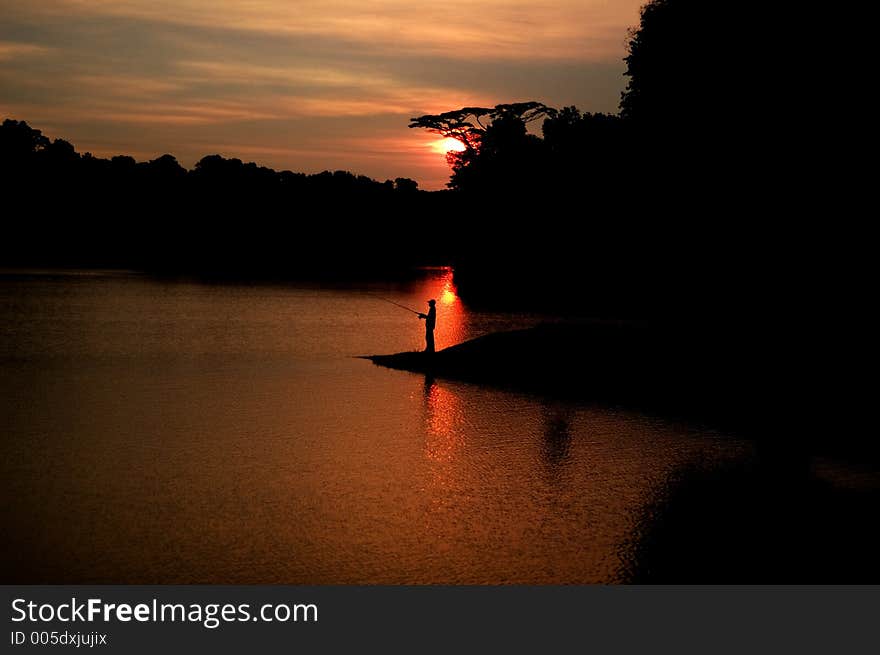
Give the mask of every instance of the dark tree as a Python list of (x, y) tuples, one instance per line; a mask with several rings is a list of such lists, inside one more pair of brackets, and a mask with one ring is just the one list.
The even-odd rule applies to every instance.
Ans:
[(4, 198), (28, 210), (4, 223), (4, 239), (0, 240), (0, 265), (14, 264), (116, 266), (216, 276), (267, 277), (294, 275), (340, 276), (428, 263), (449, 263), (449, 233), (434, 233), (438, 214), (450, 214), (443, 199), (419, 190), (416, 181), (401, 177), (383, 182), (341, 170), (308, 175), (269, 168), (217, 155), (204, 156), (189, 172), (170, 154), (142, 163), (122, 154), (111, 159), (79, 154), (71, 143), (61, 139), (51, 140), (21, 121), (7, 120), (0, 125), (0, 159)]
[(412, 119), (409, 128), (423, 128), (447, 138), (455, 138), (465, 145), (463, 152), (451, 152), (446, 156), (453, 172), (448, 186), (453, 189), (484, 192), (498, 189), (500, 185), (516, 186), (518, 181), (527, 181), (534, 173), (535, 167), (532, 158), (538, 156), (541, 146), (539, 138), (527, 132), (527, 124), (555, 114), (556, 110), (538, 102), (499, 104), (492, 108), (478, 107), (468, 107), (435, 115), (427, 115)]
[(394, 189), (400, 192), (411, 193), (418, 191), (418, 183), (413, 179), (399, 177), (394, 180)]
[(0, 127), (0, 154), (5, 162), (11, 162), (20, 163), (25, 160), (29, 160), (37, 153), (49, 147), (51, 141), (42, 134), (40, 130), (31, 129), (26, 122), (6, 119)]
[(492, 108), (478, 107), (465, 107), (461, 109), (434, 115), (426, 115), (411, 119), (410, 128), (419, 127), (447, 138), (453, 138), (459, 141), (469, 150), (476, 150), (479, 146), (480, 140), (486, 128), (484, 121), (489, 120), (493, 110)]

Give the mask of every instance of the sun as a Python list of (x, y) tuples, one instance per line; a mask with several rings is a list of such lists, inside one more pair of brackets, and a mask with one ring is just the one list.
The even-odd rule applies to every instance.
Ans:
[(451, 152), (462, 152), (466, 150), (466, 146), (458, 139), (451, 137), (446, 137), (432, 142), (431, 149), (437, 153), (444, 154)]

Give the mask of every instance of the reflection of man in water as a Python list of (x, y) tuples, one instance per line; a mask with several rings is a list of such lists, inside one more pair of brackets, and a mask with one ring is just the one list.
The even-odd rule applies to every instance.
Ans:
[(426, 347), (425, 352), (431, 353), (435, 352), (434, 337), (434, 331), (436, 323), (436, 310), (435, 306), (436, 302), (434, 299), (428, 300), (429, 309), (427, 314), (419, 314), (419, 318), (426, 320), (426, 331), (425, 335), (426, 343)]

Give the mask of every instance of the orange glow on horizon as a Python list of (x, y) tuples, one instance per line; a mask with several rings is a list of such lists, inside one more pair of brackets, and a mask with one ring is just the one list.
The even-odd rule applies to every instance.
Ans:
[(466, 150), (466, 146), (458, 139), (451, 137), (444, 138), (434, 141), (431, 145), (431, 149), (438, 154), (446, 154), (452, 152), (462, 152)]
[[(43, 2), (0, 2), (0, 62), (3, 66), (1, 112), (74, 145), (77, 150), (108, 158), (121, 153), (148, 161), (169, 152), (187, 168), (214, 152), (280, 170), (310, 173), (348, 169), (380, 181), (404, 176), (419, 181), (421, 189), (445, 190), (450, 172), (445, 158), (469, 152), (460, 140), (405, 127), (414, 116), (538, 97), (552, 106), (576, 105), (587, 111), (617, 112), (622, 86), (621, 63), (626, 54), (627, 30), (637, 25), (643, 0), (564, 0), (538, 4), (507, 0), (490, 0), (474, 12), (471, 3), (423, 4), (415, 11), (401, 0), (316, 2), (213, 0), (46, 0)], [(138, 45), (134, 50), (119, 40), (118, 25), (123, 23)], [(584, 75), (571, 76), (572, 65), (585, 69)], [(237, 38), (212, 39), (212, 34), (236, 34)]]

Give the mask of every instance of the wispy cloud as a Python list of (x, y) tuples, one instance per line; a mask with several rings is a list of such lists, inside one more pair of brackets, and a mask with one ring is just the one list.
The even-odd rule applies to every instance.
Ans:
[(5, 41), (0, 41), (0, 61), (7, 61), (24, 57), (44, 55), (52, 50), (45, 46), (29, 43), (20, 43)]
[(91, 94), (98, 94), (104, 96), (137, 100), (141, 100), (159, 97), (184, 88), (180, 82), (162, 78), (132, 75), (124, 75), (120, 73), (110, 74), (83, 74), (72, 76), (71, 81)]
[(179, 25), (297, 36), (318, 36), (369, 44), (371, 50), (400, 54), (439, 55), (464, 58), (476, 57), (505, 58), (600, 58), (619, 52), (623, 21), (632, 18), (633, 8), (639, 4), (629, 0), (613, 3), (606, 0), (483, 0), (476, 4), (469, 0), (448, 0), (442, 3), (414, 3), (397, 0), (373, 0), (368, 3), (358, 0), (254, 0), (246, 3), (239, 0), (43, 0), (36, 11), (55, 15), (77, 12), (95, 16), (115, 16)]
[(346, 69), (325, 66), (301, 66), (296, 64), (288, 66), (272, 66), (220, 61), (181, 61), (177, 65), (183, 72), (189, 74), (188, 79), (192, 80), (255, 85), (273, 85), (356, 88), (390, 86), (396, 82), (392, 77), (354, 68)]
[(402, 0), (186, 0), (0, 0), (0, 110), (97, 154), (129, 153), (150, 157), (170, 151), (188, 165), (208, 152), (250, 158), (271, 166), (303, 170), (348, 169), (378, 177), (414, 176), (429, 188), (442, 187), (448, 175), (444, 158), (430, 147), (431, 135), (406, 128), (410, 116), (464, 106), (533, 99), (603, 111), (613, 110), (619, 97), (626, 28), (635, 22), (641, 0), (488, 0), (417, 4)]

